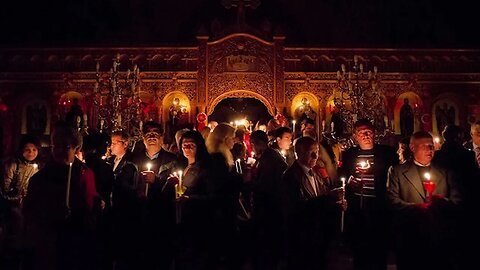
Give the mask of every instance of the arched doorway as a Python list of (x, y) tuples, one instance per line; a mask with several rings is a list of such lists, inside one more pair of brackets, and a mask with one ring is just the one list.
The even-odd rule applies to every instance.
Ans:
[(259, 121), (263, 121), (267, 122), (272, 117), (264, 103), (259, 100), (255, 98), (247, 97), (239, 97), (237, 98), (225, 98), (218, 103), (214, 108), (212, 113), (208, 117), (209, 121), (226, 122), (235, 124), (235, 121), (239, 121), (245, 119), (250, 120), (252, 124), (256, 124)]

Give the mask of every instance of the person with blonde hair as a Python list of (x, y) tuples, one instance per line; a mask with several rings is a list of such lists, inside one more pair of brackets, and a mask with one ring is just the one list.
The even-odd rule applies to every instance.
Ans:
[(218, 269), (221, 257), (225, 259), (229, 269), (238, 264), (236, 258), (239, 253), (236, 243), (237, 215), (237, 205), (239, 197), (241, 178), (232, 170), (234, 163), (233, 157), (231, 150), (234, 144), (235, 130), (232, 126), (226, 123), (220, 123), (209, 136), (206, 142), (207, 149), (211, 156), (211, 165), (209, 169), (208, 176), (210, 182), (209, 195), (212, 199), (213, 217), (212, 236), (209, 253), (211, 257), (209, 259), (210, 265), (209, 269)]
[(204, 140), (206, 141), (208, 137), (213, 130), (209, 127), (207, 126), (203, 128), (200, 132)]
[(235, 135), (235, 128), (230, 125), (226, 123), (220, 123), (207, 138), (206, 144), (208, 152), (214, 157), (217, 153), (222, 155), (224, 159), (226, 164), (228, 165), (229, 169), (233, 167), (234, 163), (233, 162), (233, 157), (230, 151), (233, 148)]

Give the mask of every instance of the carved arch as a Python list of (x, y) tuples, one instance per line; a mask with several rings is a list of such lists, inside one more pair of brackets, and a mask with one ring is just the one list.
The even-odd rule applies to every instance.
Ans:
[(233, 90), (231, 91), (230, 91), (220, 95), (212, 100), (208, 106), (207, 105), (206, 111), (207, 115), (208, 115), (212, 114), (215, 108), (218, 104), (221, 101), (225, 98), (243, 98), (247, 97), (254, 98), (262, 102), (266, 107), (270, 115), (274, 116), (274, 105), (269, 102), (266, 98), (259, 94), (252, 91), (242, 90)]

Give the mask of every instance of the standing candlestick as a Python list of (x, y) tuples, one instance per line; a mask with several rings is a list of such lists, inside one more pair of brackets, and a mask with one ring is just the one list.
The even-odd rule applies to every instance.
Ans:
[(69, 163), (69, 168), (67, 180), (66, 197), (66, 202), (65, 202), (67, 209), (70, 209), (70, 192), (71, 182), (72, 166), (72, 162)]

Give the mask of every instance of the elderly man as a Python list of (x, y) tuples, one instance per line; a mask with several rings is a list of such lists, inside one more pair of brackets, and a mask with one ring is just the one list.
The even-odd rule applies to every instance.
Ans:
[(387, 195), (388, 201), (395, 213), (397, 240), (397, 265), (399, 270), (406, 269), (449, 269), (452, 265), (453, 254), (450, 248), (452, 239), (456, 238), (455, 231), (449, 225), (448, 220), (456, 220), (452, 216), (456, 207), (460, 201), (460, 196), (451, 173), (431, 163), (434, 155), (434, 149), (433, 138), (429, 133), (421, 131), (412, 135), (410, 145), (414, 159), (405, 163), (392, 167), (388, 172)]
[(334, 233), (335, 218), (342, 209), (346, 209), (346, 202), (343, 198), (344, 192), (342, 188), (333, 188), (312, 169), (316, 164), (318, 156), (319, 146), (317, 142), (311, 137), (302, 137), (297, 142), (295, 149), (298, 158), (293, 164), (284, 174), (282, 182), (284, 201), (284, 207), (287, 233), (287, 251), (288, 269), (326, 269), (326, 256), (331, 238)]

